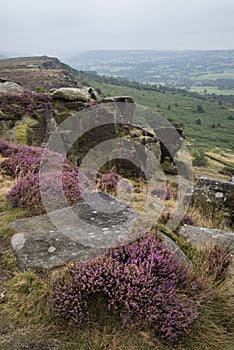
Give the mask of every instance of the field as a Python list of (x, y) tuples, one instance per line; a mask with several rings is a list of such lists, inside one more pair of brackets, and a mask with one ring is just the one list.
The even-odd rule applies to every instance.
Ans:
[(221, 95), (219, 94), (226, 95), (234, 95), (234, 90), (230, 90), (224, 89), (225, 90), (220, 90), (216, 87), (204, 86), (192, 86), (190, 89), (190, 91), (193, 91), (202, 94), (206, 93), (210, 94), (214, 94)]

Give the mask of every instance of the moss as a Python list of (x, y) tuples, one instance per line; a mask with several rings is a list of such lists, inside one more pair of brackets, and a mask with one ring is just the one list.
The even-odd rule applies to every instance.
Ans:
[(38, 127), (40, 123), (37, 121), (27, 116), (25, 116), (21, 121), (17, 122), (15, 127), (14, 130), (14, 138), (17, 143), (22, 144), (26, 144), (30, 145), (34, 143), (35, 139), (35, 134), (34, 129)]

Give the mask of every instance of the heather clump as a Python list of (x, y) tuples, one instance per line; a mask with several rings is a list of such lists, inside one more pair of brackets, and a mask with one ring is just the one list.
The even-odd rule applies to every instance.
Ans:
[[(43, 185), (44, 194), (53, 205), (53, 209), (60, 208), (64, 203), (64, 197), (68, 205), (72, 205), (76, 203), (82, 198), (82, 194), (84, 190), (88, 185), (88, 180), (84, 175), (80, 173), (79, 168), (71, 163), (61, 155), (55, 152), (49, 152), (50, 168), (40, 176), (40, 169), (44, 150), (40, 147), (23, 146), (15, 144), (12, 145), (2, 140), (0, 144), (2, 152), (7, 152), (7, 158), (1, 163), (1, 167), (7, 174), (17, 178), (16, 182), (6, 197), (13, 207), (28, 208), (31, 214), (39, 215), (45, 213), (45, 209), (41, 192), (41, 185)], [(58, 164), (62, 165), (61, 177), (59, 173)], [(62, 189), (62, 199), (61, 196), (61, 187)]]
[[(46, 210), (43, 203), (43, 199), (41, 195), (40, 180), (38, 173), (28, 173), (24, 176), (19, 178), (16, 184), (12, 187), (10, 191), (6, 197), (13, 207), (28, 208), (32, 214), (39, 215), (45, 213)], [(60, 180), (56, 173), (51, 172), (43, 176), (43, 188), (44, 194), (49, 202), (50, 206), (53, 210), (60, 209), (64, 202), (62, 197), (61, 199), (61, 193)], [(69, 172), (65, 170), (62, 174), (62, 190), (68, 205), (73, 205), (77, 203), (82, 197), (82, 191), (81, 187), (78, 182), (78, 174), (76, 170)]]
[(36, 111), (43, 109), (49, 111), (53, 111), (53, 106), (52, 99), (49, 95), (42, 93), (25, 92), (21, 95), (7, 94), (0, 94), (0, 108), (2, 112), (8, 115), (13, 115), (18, 117), (22, 116), (27, 113), (33, 117), (36, 115)]
[(36, 150), (33, 149), (33, 147), (29, 148), (19, 146), (18, 151), (13, 154), (6, 159), (2, 162), (1, 167), (8, 175), (15, 176), (23, 176), (30, 172), (33, 173), (38, 173), (40, 165), (41, 158), (43, 150), (39, 148)]
[(118, 183), (122, 177), (118, 173), (114, 172), (109, 172), (107, 173), (97, 173), (96, 176), (96, 182), (98, 190), (111, 193), (116, 192)]
[(194, 280), (189, 269), (177, 259), (170, 249), (166, 248), (161, 239), (153, 234), (149, 233), (138, 241), (122, 247), (108, 250), (104, 255), (87, 262), (69, 265), (65, 274), (56, 278), (53, 287), (53, 309), (56, 315), (61, 316), (78, 324), (82, 324), (88, 318), (93, 316), (89, 312), (93, 303), (100, 295), (107, 304), (109, 308), (117, 312), (125, 326), (133, 325), (143, 329), (152, 329), (171, 342), (175, 341), (183, 334), (188, 331), (198, 317), (200, 306), (207, 296), (202, 293), (204, 282)]

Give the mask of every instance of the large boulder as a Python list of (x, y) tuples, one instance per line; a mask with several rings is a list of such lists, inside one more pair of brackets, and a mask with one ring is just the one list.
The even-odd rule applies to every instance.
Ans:
[(0, 80), (0, 93), (9, 94), (22, 94), (24, 91), (23, 87), (19, 84), (15, 82), (11, 81), (8, 81)]
[(60, 88), (56, 90), (52, 93), (52, 98), (55, 99), (59, 99), (69, 101), (76, 101), (87, 102), (91, 100), (92, 99), (97, 99), (97, 97), (93, 89), (86, 87), (88, 88), (73, 88), (63, 87), (65, 88)]
[[(126, 238), (128, 233), (138, 216), (137, 212), (133, 209), (112, 197), (104, 193), (91, 193), (87, 195), (88, 201), (82, 200), (72, 208), (75, 215), (66, 224), (66, 219), (68, 216), (68, 208), (60, 209), (53, 213), (53, 222), (57, 222), (58, 228), (54, 225), (48, 215), (44, 215), (16, 220), (12, 225), (16, 231), (12, 238), (12, 244), (17, 256), (19, 265), (22, 270), (29, 268), (36, 268), (51, 269), (55, 267), (63, 265), (70, 261), (80, 261), (89, 259), (102, 253), (105, 248), (118, 245), (118, 240)], [(109, 213), (102, 211), (101, 199), (107, 205), (112, 208), (113, 212)], [(88, 205), (89, 201), (91, 201), (92, 206)], [(99, 211), (93, 209), (97, 207)]]
[(171, 162), (173, 162), (176, 154), (180, 149), (182, 145), (183, 141), (182, 135), (183, 131), (182, 129), (177, 129), (173, 127), (161, 127), (154, 130), (160, 142), (161, 150), (161, 160), (162, 164), (167, 159)]
[(228, 246), (232, 252), (233, 250), (234, 252), (234, 232), (227, 231), (215, 229), (211, 229), (194, 226), (185, 225), (180, 229), (180, 234), (187, 238), (188, 241), (193, 245), (197, 247), (202, 248), (210, 246), (214, 246), (215, 244), (219, 244)]
[(231, 182), (218, 180), (205, 177), (200, 177), (199, 179), (193, 188), (192, 191), (191, 203), (198, 206), (205, 207), (209, 207), (212, 209), (216, 209), (220, 208), (221, 209), (225, 208), (229, 211), (231, 219), (233, 223), (234, 217), (234, 183)]
[[(103, 253), (106, 248), (118, 246), (130, 241), (129, 235), (132, 229), (137, 222), (138, 214), (135, 210), (111, 196), (105, 193), (89, 193), (86, 197), (73, 207), (72, 210), (75, 215), (71, 216), (68, 211), (72, 208), (66, 208), (58, 210), (52, 213), (34, 217), (19, 219), (10, 224), (15, 228), (16, 233), (12, 236), (12, 245), (17, 257), (20, 269), (24, 270), (28, 268), (41, 269), (52, 269), (56, 267), (61, 266), (68, 262), (74, 261), (78, 262), (88, 260)], [(189, 260), (179, 247), (169, 238), (163, 234), (161, 236), (165, 245), (170, 248), (183, 263), (190, 265)], [(52, 223), (56, 221), (56, 226)]]

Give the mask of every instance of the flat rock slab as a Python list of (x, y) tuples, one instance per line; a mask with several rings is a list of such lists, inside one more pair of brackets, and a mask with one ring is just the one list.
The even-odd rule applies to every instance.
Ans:
[[(129, 234), (137, 221), (138, 214), (135, 210), (111, 196), (105, 193), (88, 193), (83, 200), (79, 201), (75, 206), (62, 209), (44, 215), (21, 219), (15, 221), (10, 224), (17, 230), (12, 239), (12, 245), (17, 257), (20, 269), (23, 270), (30, 268), (37, 269), (52, 269), (63, 265), (72, 261), (78, 262), (88, 260), (104, 253), (106, 248), (118, 246), (133, 240)], [(162, 234), (164, 244), (171, 249), (180, 260), (189, 265), (191, 264), (187, 257), (173, 241), (168, 237)]]
[(105, 248), (117, 246), (120, 238), (126, 238), (138, 216), (136, 211), (113, 197), (105, 193), (89, 193), (86, 198), (78, 202), (75, 206), (61, 209), (49, 214), (16, 220), (10, 224), (15, 228), (16, 232), (12, 238), (12, 245), (18, 259), (19, 267), (23, 270), (30, 268), (36, 268), (51, 269), (55, 267), (61, 266), (70, 261), (80, 261), (89, 259), (102, 253)]
[(195, 246), (200, 247), (212, 246), (215, 244), (223, 244), (227, 246), (232, 250), (230, 251), (234, 251), (234, 232), (225, 231), (216, 229), (210, 229), (193, 226), (186, 225), (181, 228), (180, 233), (181, 235), (185, 236), (190, 243)]

